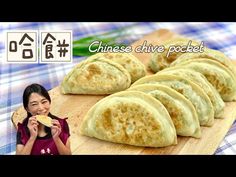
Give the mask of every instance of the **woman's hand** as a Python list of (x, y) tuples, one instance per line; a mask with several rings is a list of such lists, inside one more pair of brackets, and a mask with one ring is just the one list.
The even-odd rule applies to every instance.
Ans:
[(52, 122), (53, 126), (51, 128), (51, 133), (56, 146), (58, 150), (59, 154), (64, 155), (71, 155), (70, 142), (69, 137), (67, 140), (66, 144), (63, 143), (59, 136), (61, 134), (62, 128), (58, 120), (54, 119), (52, 119)]
[(52, 119), (52, 122), (53, 126), (51, 128), (51, 133), (54, 140), (57, 140), (58, 139), (61, 132), (61, 126), (58, 120)]
[(38, 134), (38, 125), (39, 125), (35, 116), (32, 116), (31, 118), (30, 116), (27, 126), (29, 130), (30, 134), (31, 137), (36, 139), (36, 138)]

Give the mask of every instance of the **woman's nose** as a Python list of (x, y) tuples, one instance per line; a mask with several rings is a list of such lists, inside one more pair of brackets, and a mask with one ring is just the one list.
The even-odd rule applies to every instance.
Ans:
[(39, 109), (40, 111), (44, 109), (43, 104), (39, 103), (38, 107), (38, 111)]

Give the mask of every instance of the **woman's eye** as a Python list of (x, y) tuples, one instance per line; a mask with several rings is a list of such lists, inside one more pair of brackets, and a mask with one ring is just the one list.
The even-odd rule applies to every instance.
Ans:
[(42, 104), (45, 104), (49, 101), (43, 101)]

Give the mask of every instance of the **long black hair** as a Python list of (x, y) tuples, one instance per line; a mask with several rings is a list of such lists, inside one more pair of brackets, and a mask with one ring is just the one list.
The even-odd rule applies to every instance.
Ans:
[[(27, 112), (27, 116), (24, 122), (25, 125), (27, 125), (29, 117), (31, 117), (32, 116), (30, 112), (28, 112), (27, 107), (28, 109), (29, 98), (32, 93), (36, 93), (46, 98), (49, 102), (50, 103), (51, 103), (51, 99), (48, 92), (43, 86), (36, 83), (35, 83), (33, 84), (32, 84), (26, 87), (23, 94), (23, 105), (25, 109)], [(46, 132), (50, 132), (50, 128), (49, 128), (45, 126), (45, 130)], [(49, 116), (53, 118), (54, 118), (54, 116), (49, 113)]]

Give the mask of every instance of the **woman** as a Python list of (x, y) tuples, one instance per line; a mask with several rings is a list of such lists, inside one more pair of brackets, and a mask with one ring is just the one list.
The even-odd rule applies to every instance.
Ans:
[[(27, 116), (24, 120), (22, 124), (18, 123), (17, 137), (17, 141), (16, 154), (29, 155), (29, 154), (34, 155), (71, 155), (70, 142), (70, 138), (69, 128), (66, 119), (61, 119), (51, 114), (50, 111), (51, 100), (49, 95), (46, 89), (42, 86), (38, 84), (33, 84), (26, 87), (23, 94), (23, 103), (24, 107), (27, 112)], [(52, 118), (52, 127), (47, 127), (36, 120), (36, 115), (44, 115)]]

